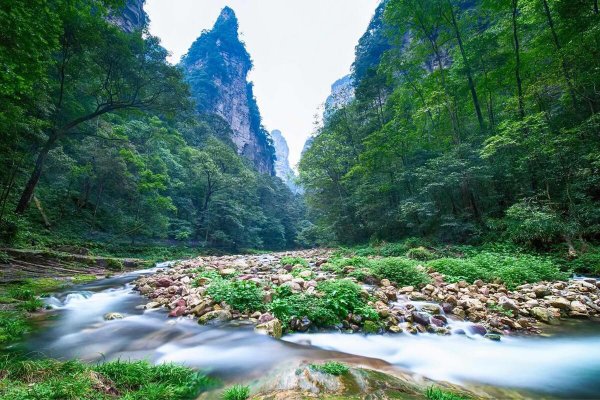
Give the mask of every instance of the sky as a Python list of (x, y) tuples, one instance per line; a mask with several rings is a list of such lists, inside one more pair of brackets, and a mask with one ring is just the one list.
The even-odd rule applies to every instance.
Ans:
[(330, 93), (332, 83), (350, 72), (350, 68), (354, 58), (354, 48), (367, 27), (379, 0), (146, 0), (145, 9), (150, 18), (150, 32), (161, 39), (162, 44), (171, 54), (170, 61), (176, 64), (203, 30), (212, 28), (222, 8), (228, 6), (235, 10), (239, 23), (241, 36), (254, 62), (254, 68), (249, 77), (254, 83), (254, 91), (261, 113), (264, 127), (269, 131), (279, 129), (287, 140), (290, 151), (290, 163), (293, 167), (299, 160), (303, 145), (314, 129), (315, 116)]

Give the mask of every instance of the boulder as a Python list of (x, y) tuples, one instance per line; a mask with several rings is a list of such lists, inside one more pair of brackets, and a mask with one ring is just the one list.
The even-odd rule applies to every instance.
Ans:
[(554, 319), (554, 314), (549, 310), (545, 308), (541, 307), (537, 306), (539, 307), (533, 307), (530, 311), (531, 315), (538, 320), (547, 323), (551, 323)]
[(114, 312), (108, 312), (110, 313), (106, 313), (103, 318), (106, 320), (112, 320), (123, 319), (124, 317), (122, 314)]
[(550, 306), (563, 310), (567, 311), (571, 309), (571, 302), (568, 300), (562, 297), (556, 296), (548, 296), (544, 299), (550, 304)]
[(519, 310), (519, 308), (516, 302), (517, 301), (512, 300), (505, 296), (501, 296), (503, 297), (500, 297), (499, 302), (498, 301), (499, 306), (506, 310), (511, 311), (516, 315), (518, 314)]
[(268, 335), (273, 337), (277, 339), (281, 338), (282, 334), (282, 327), (281, 322), (277, 319), (273, 319), (266, 322), (260, 324), (255, 327), (255, 332)]
[(164, 287), (164, 288), (172, 286), (173, 284), (172, 280), (168, 278), (164, 277), (156, 280), (155, 285), (156, 283), (156, 287)]
[(232, 313), (226, 310), (213, 310), (215, 311), (210, 311), (200, 317), (198, 321), (199, 324), (222, 323), (228, 321), (232, 319)]
[(169, 312), (168, 316), (171, 317), (179, 317), (185, 314), (186, 308), (185, 306), (177, 306), (177, 307)]

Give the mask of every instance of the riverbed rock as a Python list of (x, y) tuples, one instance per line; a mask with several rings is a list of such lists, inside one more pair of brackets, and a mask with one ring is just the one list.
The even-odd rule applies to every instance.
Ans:
[(173, 281), (171, 279), (164, 277), (157, 279), (156, 281), (156, 287), (162, 288), (166, 288), (171, 286), (173, 285)]
[(124, 317), (122, 314), (114, 312), (111, 312), (107, 313), (103, 316), (104, 320), (110, 321), (111, 320), (123, 319)]
[(199, 318), (198, 322), (199, 324), (220, 323), (228, 321), (232, 319), (232, 315), (230, 311), (226, 310), (215, 310), (206, 313)]
[(282, 327), (281, 322), (277, 319), (273, 319), (271, 320), (260, 324), (255, 327), (255, 331), (258, 333), (265, 334), (273, 337), (277, 339), (281, 338), (282, 334)]
[(571, 306), (571, 302), (568, 300), (562, 297), (556, 296), (548, 296), (544, 299), (550, 304), (550, 306), (563, 310), (570, 310)]
[(553, 322), (555, 318), (554, 319), (554, 314), (549, 310), (545, 308), (541, 307), (534, 307), (531, 309), (531, 313), (533, 317), (542, 322), (549, 323)]

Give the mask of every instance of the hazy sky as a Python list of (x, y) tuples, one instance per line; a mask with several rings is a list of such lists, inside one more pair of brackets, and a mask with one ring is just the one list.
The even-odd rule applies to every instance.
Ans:
[(354, 57), (354, 48), (366, 28), (379, 0), (147, 0), (145, 9), (151, 19), (150, 28), (151, 33), (161, 38), (163, 46), (172, 53), (171, 62), (177, 62), (203, 30), (211, 28), (223, 7), (228, 5), (235, 11), (239, 21), (241, 36), (254, 62), (254, 68), (250, 75), (265, 127), (269, 130), (280, 129), (290, 146), (290, 161), (293, 166), (298, 162), (303, 144), (312, 131), (315, 114), (330, 92), (330, 86), (334, 81), (348, 73)]

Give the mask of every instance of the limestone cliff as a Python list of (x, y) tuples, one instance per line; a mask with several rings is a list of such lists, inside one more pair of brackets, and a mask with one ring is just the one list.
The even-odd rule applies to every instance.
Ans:
[(287, 142), (279, 130), (272, 130), (271, 135), (275, 150), (276, 157), (275, 164), (275, 175), (281, 179), (289, 187), (292, 192), (297, 193), (298, 191), (298, 187), (294, 181), (296, 177), (296, 175), (289, 163), (289, 150)]
[(193, 43), (188, 52), (182, 59), (181, 64), (191, 89), (192, 95), (196, 102), (198, 113), (218, 115), (228, 123), (233, 133), (231, 139), (235, 145), (238, 153), (251, 161), (259, 172), (273, 175), (275, 154), (269, 133), (262, 126), (260, 113), (254, 97), (252, 83), (248, 82), (247, 76), (252, 66), (252, 61), (238, 35), (238, 21), (232, 8), (225, 7), (211, 30), (203, 32), (199, 38)]
[(148, 21), (148, 17), (143, 8), (145, 0), (126, 0), (123, 6), (111, 12), (108, 17), (109, 21), (118, 26), (124, 31), (130, 33), (144, 28)]

